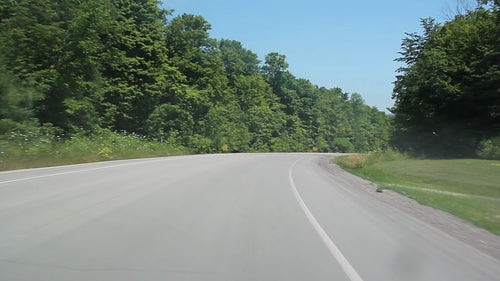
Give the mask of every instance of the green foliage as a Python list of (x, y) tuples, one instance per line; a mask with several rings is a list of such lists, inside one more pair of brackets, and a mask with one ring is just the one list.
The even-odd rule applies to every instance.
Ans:
[(192, 117), (190, 113), (180, 108), (179, 106), (167, 104), (163, 104), (156, 107), (152, 113), (149, 117), (147, 121), (147, 129), (148, 135), (152, 136), (156, 138), (167, 138), (170, 136), (176, 136), (180, 134), (187, 134), (193, 131), (194, 122)]
[(349, 138), (345, 138), (339, 137), (341, 138), (334, 138), (333, 141), (333, 145), (334, 151), (347, 152), (352, 152), (354, 151), (354, 147)]
[(168, 82), (175, 84), (181, 78), (179, 73), (169, 66), (166, 54), (167, 50), (164, 39), (164, 23), (167, 12), (158, 8), (157, 0), (133, 1), (129, 0), (121, 1), (109, 0), (112, 5), (109, 12), (112, 20), (109, 25), (107, 34), (101, 36), (101, 40), (105, 48), (100, 61), (102, 65), (101, 73), (105, 78), (104, 99), (100, 108), (100, 113), (103, 117), (103, 125), (118, 130), (123, 130), (139, 132), (144, 132), (146, 121), (166, 92), (174, 90)]
[(485, 140), (498, 135), (500, 131), (500, 70), (499, 66), (500, 56), (500, 26), (498, 9), (479, 8), (464, 15), (458, 15), (455, 19), (438, 26), (432, 19), (423, 20), (424, 35), (410, 34), (403, 40), (401, 58), (396, 60), (406, 63), (406, 67), (401, 68), (395, 84), (394, 92), (395, 106), (391, 111), (395, 114), (396, 136), (395, 140), (401, 148), (420, 154), (443, 156), (451, 155), (462, 156), (475, 156), (475, 152), (481, 140)]
[(367, 155), (367, 163), (371, 165), (377, 163), (391, 161), (400, 161), (409, 159), (409, 156), (405, 153), (400, 152), (389, 148), (389, 149), (382, 151), (381, 151)]
[(59, 129), (47, 124), (42, 127), (30, 126), (18, 126), (16, 130), (4, 135), (0, 139), (0, 170), (58, 165), (107, 160), (176, 155), (190, 152), (180, 145), (150, 140), (142, 136), (135, 134), (116, 133), (102, 129), (89, 133), (83, 132), (67, 136)]
[(195, 135), (189, 136), (189, 147), (196, 153), (212, 153), (216, 152), (212, 140), (208, 138), (198, 134), (193, 134)]
[(219, 48), (220, 50), (224, 68), (229, 76), (236, 76), (240, 75), (245, 76), (251, 76), (257, 74), (259, 71), (259, 62), (257, 55), (252, 52), (248, 50), (244, 49), (241, 43), (237, 41), (229, 40), (222, 39), (219, 43)]
[(35, 88), (28, 84), (24, 84), (11, 72), (7, 70), (0, 57), (0, 135), (8, 133), (13, 130), (19, 125), (26, 123), (36, 123), (34, 108), (34, 104), (41, 99), (41, 94)]
[(483, 140), (479, 145), (478, 151), (477, 153), (481, 158), (488, 159), (500, 160), (500, 137), (496, 137), (491, 139)]
[[(211, 25), (201, 16), (186, 14), (170, 19), (170, 11), (161, 10), (157, 0), (134, 1), (130, 0), (76, 1), (19, 0), (0, 2), (0, 134), (4, 149), (11, 160), (17, 157), (29, 159), (28, 155), (75, 159), (88, 153), (88, 159), (107, 160), (134, 154), (115, 143), (125, 143), (121, 134), (111, 133), (127, 131), (134, 138), (144, 135), (163, 144), (188, 146), (196, 153), (290, 151), (374, 151), (383, 149), (388, 143), (390, 120), (383, 112), (367, 106), (358, 94), (349, 95), (340, 89), (318, 88), (307, 80), (294, 77), (289, 71), (285, 55), (274, 52), (267, 55), (262, 67), (256, 54), (244, 48), (240, 42), (225, 39), (218, 41), (210, 37)], [(130, 139), (130, 143), (139, 147), (144, 144)], [(50, 151), (56, 151), (55, 156), (50, 156)]]
[(205, 130), (204, 135), (212, 140), (213, 150), (215, 152), (221, 152), (223, 146), (227, 146), (229, 151), (234, 152), (244, 152), (249, 150), (250, 134), (247, 127), (240, 119), (242, 115), (242, 112), (238, 112), (238, 109), (229, 107), (215, 106), (208, 113), (203, 123)]

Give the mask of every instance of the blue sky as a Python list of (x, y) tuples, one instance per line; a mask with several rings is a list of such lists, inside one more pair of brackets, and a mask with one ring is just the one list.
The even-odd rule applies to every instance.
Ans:
[(163, 8), (175, 10), (174, 16), (185, 13), (201, 15), (212, 25), (211, 36), (216, 39), (230, 39), (240, 41), (244, 47), (259, 55), (261, 61), (269, 52), (277, 52), (286, 55), (290, 70), (296, 77), (310, 80), (313, 84), (329, 88), (340, 87), (344, 92), (361, 94), (367, 104), (383, 110), (394, 105), (391, 98), (396, 69), (401, 65), (395, 62), (405, 32), (421, 32), (420, 18), (432, 17), (441, 22), (446, 19), (449, 9), (456, 6), (457, 0), (381, 0), (377, 1), (359, 0), (307, 0), (303, 1), (289, 0), (164, 0)]

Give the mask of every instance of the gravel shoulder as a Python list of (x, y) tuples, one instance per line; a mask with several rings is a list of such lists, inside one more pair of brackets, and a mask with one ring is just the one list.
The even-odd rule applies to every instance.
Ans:
[(387, 189), (382, 192), (377, 192), (377, 186), (373, 183), (347, 172), (331, 161), (331, 157), (323, 157), (319, 165), (328, 170), (333, 176), (340, 177), (346, 181), (353, 187), (362, 190), (381, 201), (405, 213), (426, 223), (456, 239), (461, 241), (500, 261), (500, 237), (486, 230), (480, 228), (462, 219), (443, 211), (427, 206), (421, 204), (415, 200), (393, 191)]

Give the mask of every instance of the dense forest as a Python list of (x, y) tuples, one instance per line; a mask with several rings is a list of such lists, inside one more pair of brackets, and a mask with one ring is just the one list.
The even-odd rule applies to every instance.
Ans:
[(411, 33), (403, 40), (400, 61), (406, 64), (399, 71), (395, 84), (394, 93), (395, 105), (392, 111), (395, 115), (395, 128), (394, 141), (400, 148), (421, 155), (474, 157), (479, 151), (479, 156), (490, 158), (500, 158), (500, 1), (478, 1), (478, 7), (457, 15), (452, 19), (440, 25), (430, 18), (422, 20), (423, 34)]
[(290, 73), (285, 55), (273, 52), (261, 59), (236, 40), (210, 38), (211, 25), (201, 16), (186, 14), (175, 17), (156, 0), (0, 0), (0, 148), (3, 158), (8, 143), (24, 143), (20, 149), (29, 152), (30, 145), (48, 140), (64, 142), (76, 135), (89, 135), (104, 131), (185, 147), (194, 153), (292, 151), (374, 152), (393, 147), (418, 155), (500, 158), (500, 0), (479, 0), (477, 8), (456, 15), (442, 25), (431, 19), (422, 19), (423, 34), (409, 33), (402, 41), (400, 56), (397, 60), (403, 63), (395, 80), (393, 117), (366, 105), (359, 93), (348, 94), (337, 88), (329, 89), (317, 86)]
[(273, 52), (260, 61), (257, 55), (237, 41), (211, 38), (209, 33), (211, 26), (202, 16), (186, 14), (175, 17), (155, 0), (8, 0), (0, 2), (0, 136), (5, 140), (14, 133), (24, 135), (34, 131), (65, 136), (104, 129), (127, 134), (131, 133), (164, 142), (180, 144), (198, 153), (216, 152), (283, 151), (364, 152), (381, 150), (387, 147), (391, 130), (391, 120), (382, 112), (366, 105), (359, 93), (348, 94), (338, 88), (330, 89), (319, 87), (289, 73), (285, 55)]

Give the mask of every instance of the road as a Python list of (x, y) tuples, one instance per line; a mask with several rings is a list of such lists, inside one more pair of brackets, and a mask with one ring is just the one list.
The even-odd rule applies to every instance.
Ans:
[(420, 221), (401, 212), (369, 195), (344, 177), (330, 173), (317, 164), (324, 155), (314, 154), (221, 154), (115, 161), (0, 173), (0, 280), (10, 281), (17, 280), (236, 280), (319, 280), (357, 281), (380, 280), (500, 280), (500, 262)]

